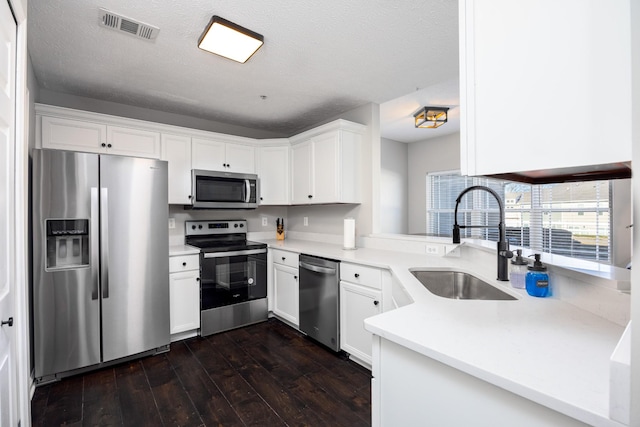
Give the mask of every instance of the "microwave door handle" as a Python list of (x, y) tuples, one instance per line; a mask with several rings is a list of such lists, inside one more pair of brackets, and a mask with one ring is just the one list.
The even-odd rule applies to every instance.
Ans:
[(250, 181), (249, 179), (245, 179), (245, 203), (249, 203), (250, 202), (251, 192)]

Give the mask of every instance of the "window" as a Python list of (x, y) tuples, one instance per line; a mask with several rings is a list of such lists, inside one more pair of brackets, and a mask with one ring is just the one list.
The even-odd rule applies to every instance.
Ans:
[[(611, 223), (611, 186), (609, 181), (595, 181), (571, 183), (532, 185), (480, 177), (464, 177), (454, 172), (427, 175), (427, 234), (437, 236), (451, 236), (454, 220), (455, 199), (464, 188), (473, 185), (483, 185), (492, 188), (502, 197), (505, 207), (505, 221), (507, 238), (512, 245), (527, 247), (535, 250), (607, 263), (611, 263), (610, 237)], [(499, 208), (496, 201), (489, 193), (482, 191), (473, 191), (464, 196), (458, 208), (458, 223), (462, 225), (489, 225), (489, 228), (471, 228), (461, 229), (461, 237), (466, 237), (498, 241)]]

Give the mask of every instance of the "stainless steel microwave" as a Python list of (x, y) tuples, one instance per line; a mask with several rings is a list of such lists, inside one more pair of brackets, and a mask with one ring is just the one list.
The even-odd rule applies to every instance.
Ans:
[(194, 169), (192, 172), (192, 203), (190, 207), (196, 209), (253, 209), (258, 207), (259, 203), (259, 180), (257, 175), (253, 174), (244, 174), (229, 172), (198, 170)]

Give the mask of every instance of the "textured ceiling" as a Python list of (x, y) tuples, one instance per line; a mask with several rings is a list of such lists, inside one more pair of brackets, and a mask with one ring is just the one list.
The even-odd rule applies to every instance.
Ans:
[[(410, 102), (384, 104), (397, 98), (413, 97), (416, 104), (448, 102), (450, 106), (458, 106), (458, 88), (450, 82), (458, 76), (457, 0), (392, 1), (386, 0), (265, 1), (235, 0), (194, 0), (178, 2), (171, 0), (128, 1), (124, 0), (29, 0), (29, 51), (40, 87), (54, 91), (186, 115), (275, 132), (286, 136), (343, 112), (370, 102), (381, 104), (387, 115), (397, 122), (402, 115), (411, 125), (411, 115), (416, 110)], [(247, 63), (241, 64), (198, 50), (197, 40), (214, 13), (261, 34), (266, 43)], [(99, 7), (160, 27), (157, 40), (147, 41), (99, 26)], [(397, 131), (389, 130), (384, 116), (381, 124), (384, 137), (407, 142), (418, 135), (433, 136), (428, 130), (419, 135), (396, 125)], [(441, 94), (443, 86), (454, 92)], [(456, 130), (454, 122), (446, 132)]]

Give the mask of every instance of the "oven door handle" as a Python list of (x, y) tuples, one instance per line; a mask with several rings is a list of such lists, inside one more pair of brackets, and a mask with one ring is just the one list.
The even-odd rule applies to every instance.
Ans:
[(204, 259), (211, 258), (216, 258), (247, 255), (266, 253), (268, 251), (265, 249), (255, 249), (253, 250), (230, 251), (226, 252), (204, 253)]

